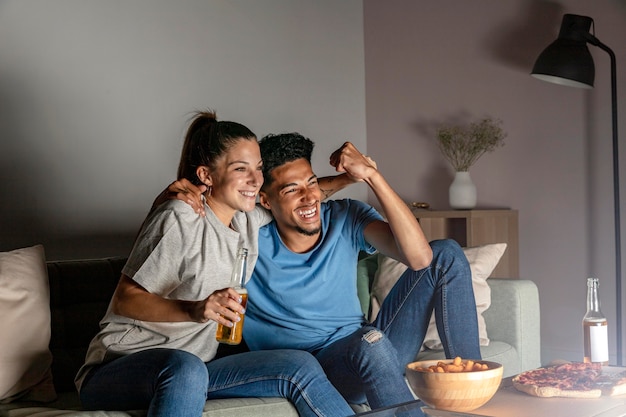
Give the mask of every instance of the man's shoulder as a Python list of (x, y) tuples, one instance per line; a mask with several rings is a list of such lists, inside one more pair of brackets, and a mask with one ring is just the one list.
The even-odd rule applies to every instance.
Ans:
[(365, 211), (374, 210), (373, 207), (366, 203), (361, 201), (348, 198), (337, 200), (329, 200), (322, 202), (322, 210), (332, 214), (339, 213), (357, 213)]
[(365, 207), (367, 208), (372, 207), (367, 203), (349, 198), (343, 198), (345, 199), (331, 200), (327, 200), (321, 203), (323, 207), (325, 206), (329, 209), (346, 209), (352, 207)]

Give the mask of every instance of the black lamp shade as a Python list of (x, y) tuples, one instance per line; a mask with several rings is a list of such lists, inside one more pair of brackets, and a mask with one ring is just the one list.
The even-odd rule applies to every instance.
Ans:
[(563, 85), (584, 88), (592, 88), (594, 83), (595, 69), (593, 59), (589, 51), (584, 34), (588, 33), (592, 21), (589, 17), (566, 14), (563, 18), (559, 37), (542, 52), (536, 61), (531, 74), (534, 77), (547, 81)]

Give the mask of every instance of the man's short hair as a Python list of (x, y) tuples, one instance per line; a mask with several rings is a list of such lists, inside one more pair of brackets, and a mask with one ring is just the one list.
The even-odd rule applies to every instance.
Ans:
[(263, 187), (269, 186), (272, 182), (271, 173), (274, 169), (290, 162), (300, 159), (306, 159), (310, 164), (314, 144), (311, 140), (294, 131), (293, 133), (273, 134), (266, 135), (259, 142), (261, 157), (263, 161), (263, 169), (264, 183)]

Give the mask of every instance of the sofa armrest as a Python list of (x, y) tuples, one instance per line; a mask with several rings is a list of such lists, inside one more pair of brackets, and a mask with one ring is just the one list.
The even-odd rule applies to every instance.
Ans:
[(540, 352), (540, 309), (537, 285), (531, 280), (489, 278), (487, 281), (491, 289), (491, 306), (483, 314), (490, 339), (507, 342), (517, 350), (520, 360), (521, 371), (536, 368), (541, 365)]

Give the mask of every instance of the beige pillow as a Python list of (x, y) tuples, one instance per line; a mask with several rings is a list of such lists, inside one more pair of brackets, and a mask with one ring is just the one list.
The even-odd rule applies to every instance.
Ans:
[[(487, 346), (489, 342), (486, 326), (482, 313), (489, 308), (491, 301), (491, 291), (486, 281), (497, 265), (507, 247), (507, 243), (497, 243), (463, 249), (470, 265), (474, 295), (476, 300), (477, 314), (479, 333), (479, 341), (481, 346)], [(375, 275), (371, 293), (372, 301), (372, 311), (371, 316), (373, 320), (376, 316), (384, 299), (407, 267), (398, 261), (383, 255), (379, 254), (379, 265)], [(442, 345), (437, 331), (433, 312), (424, 341), (424, 346), (430, 349), (441, 349)]]
[(0, 253), (0, 344), (0, 403), (6, 403), (17, 399), (47, 402), (56, 399), (50, 368), (52, 356), (48, 348), (51, 334), (48, 278), (43, 245), (37, 245), (32, 247)]

